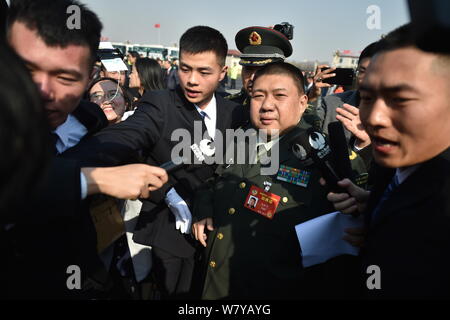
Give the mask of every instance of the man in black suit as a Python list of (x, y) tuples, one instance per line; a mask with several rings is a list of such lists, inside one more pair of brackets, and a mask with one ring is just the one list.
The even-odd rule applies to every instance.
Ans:
[(339, 182), (351, 194), (330, 194), (329, 199), (335, 202), (335, 207), (346, 212), (360, 211), (367, 207), (366, 214), (367, 232), (362, 254), (365, 291), (369, 297), (382, 298), (450, 298), (450, 292), (450, 137), (450, 58), (449, 54), (424, 52), (416, 46), (410, 24), (390, 32), (380, 43), (380, 51), (372, 60), (360, 89), (361, 98), (360, 111), (361, 121), (371, 139), (374, 159), (379, 166), (375, 172), (375, 184), (370, 194), (357, 188), (346, 181)]
[[(160, 165), (171, 160), (179, 154), (180, 147), (184, 144), (183, 156), (191, 158), (190, 145), (202, 146), (212, 140), (221, 141), (220, 135), (240, 121), (242, 110), (240, 106), (217, 95), (215, 91), (226, 73), (225, 59), (227, 52), (227, 43), (222, 34), (216, 30), (205, 26), (197, 26), (185, 31), (180, 40), (180, 62), (179, 73), (180, 85), (174, 90), (147, 92), (142, 98), (134, 114), (124, 122), (109, 127), (78, 147), (76, 151), (86, 164), (119, 165), (135, 161), (134, 157), (139, 151), (152, 165)], [(144, 201), (134, 236), (136, 242), (153, 246), (155, 276), (164, 297), (180, 297), (189, 293), (194, 264), (195, 247), (190, 236), (192, 199), (195, 189), (214, 173), (214, 165), (204, 165), (193, 169), (182, 169), (170, 174), (170, 183), (156, 193), (152, 193), (152, 198)]]
[(179, 84), (179, 80), (177, 67), (174, 63), (173, 61), (168, 60), (164, 62), (164, 64), (165, 68), (163, 68), (164, 76), (164, 81), (166, 85), (166, 88), (170, 90), (174, 90)]
[[(164, 173), (160, 169), (142, 165), (113, 168), (81, 168), (79, 162), (67, 159), (54, 158), (38, 192), (27, 195), (29, 204), (28, 208), (19, 214), (8, 228), (9, 236), (14, 240), (17, 259), (13, 268), (16, 276), (10, 277), (11, 281), (12, 296), (21, 297), (55, 297), (66, 290), (66, 270), (69, 265), (81, 263), (79, 259), (87, 246), (95, 260), (96, 252), (96, 234), (88, 211), (81, 200), (92, 194), (104, 193), (121, 198), (136, 198), (140, 195), (148, 196), (150, 183), (160, 186), (165, 182)], [(53, 155), (63, 153), (74, 146), (82, 139), (90, 136), (107, 125), (106, 117), (97, 105), (80, 100), (91, 78), (102, 26), (96, 15), (78, 2), (70, 0), (51, 1), (47, 0), (32, 1), (28, 0), (12, 1), (9, 13), (7, 36), (10, 45), (23, 60), (40, 92), (50, 129), (49, 135)], [(71, 30), (66, 26), (67, 8), (71, 5), (77, 5), (80, 10), (82, 28)], [(33, 264), (31, 277), (24, 276), (30, 268)], [(86, 246), (80, 244), (85, 242)]]

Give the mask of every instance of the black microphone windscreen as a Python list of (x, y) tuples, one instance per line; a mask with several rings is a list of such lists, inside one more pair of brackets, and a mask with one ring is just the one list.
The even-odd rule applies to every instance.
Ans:
[(329, 141), (334, 167), (340, 179), (349, 178), (351, 181), (353, 178), (353, 173), (349, 157), (347, 140), (346, 139), (343, 126), (341, 122), (335, 121), (328, 124)]
[(312, 159), (314, 163), (319, 169), (329, 188), (333, 190), (339, 190), (337, 183), (339, 178), (334, 168), (333, 168), (331, 151), (324, 134), (311, 128), (310, 129), (302, 131), (294, 136), (290, 142), (292, 147), (293, 152), (300, 160), (304, 160), (301, 150), (310, 158)]

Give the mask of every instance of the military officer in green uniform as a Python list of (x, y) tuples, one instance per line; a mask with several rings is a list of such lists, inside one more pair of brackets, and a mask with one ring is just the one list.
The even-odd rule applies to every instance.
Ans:
[[(193, 236), (205, 246), (205, 272), (202, 299), (290, 299), (328, 297), (345, 297), (351, 290), (347, 278), (357, 274), (355, 257), (342, 256), (323, 264), (303, 269), (300, 246), (295, 231), (296, 225), (334, 210), (326, 199), (327, 189), (319, 183), (321, 174), (309, 157), (297, 157), (292, 151), (291, 138), (309, 127), (301, 118), (307, 106), (303, 77), (299, 69), (285, 62), (278, 62), (266, 66), (257, 72), (252, 92), (252, 99), (250, 111), (251, 127), (259, 130), (257, 160), (252, 163), (252, 149), (256, 145), (247, 144), (246, 164), (240, 164), (235, 161), (228, 161), (217, 169), (217, 176), (211, 184), (198, 192), (194, 204), (194, 214)], [(264, 151), (274, 161), (278, 160), (276, 170), (271, 174), (262, 174)], [(357, 157), (352, 162), (359, 162)], [(260, 137), (265, 135), (267, 140)]]
[[(292, 55), (293, 49), (291, 43), (288, 38), (290, 36), (283, 33), (283, 25), (275, 25), (280, 27), (280, 31), (271, 28), (255, 26), (245, 28), (239, 31), (235, 37), (235, 42), (238, 49), (241, 53), (239, 65), (243, 65), (241, 75), (243, 85), (240, 92), (227, 96), (226, 98), (244, 106), (243, 111), (245, 115), (242, 125), (245, 126), (249, 121), (249, 114), (250, 97), (253, 84), (253, 79), (255, 72), (264, 66), (271, 63), (283, 61), (288, 57)], [(308, 105), (305, 111), (305, 122), (309, 123), (315, 127), (319, 128), (321, 122), (312, 105)], [(293, 27), (285, 22), (286, 25)]]

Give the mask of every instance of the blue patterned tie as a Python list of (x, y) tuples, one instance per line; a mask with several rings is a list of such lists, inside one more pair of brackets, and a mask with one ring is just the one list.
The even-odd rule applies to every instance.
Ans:
[(398, 178), (396, 174), (395, 174), (389, 185), (387, 187), (379, 201), (377, 205), (373, 211), (371, 217), (372, 223), (376, 219), (384, 202), (388, 199), (393, 191), (399, 184)]
[(205, 113), (207, 112), (201, 111), (200, 114), (203, 120), (205, 118), (207, 114)]

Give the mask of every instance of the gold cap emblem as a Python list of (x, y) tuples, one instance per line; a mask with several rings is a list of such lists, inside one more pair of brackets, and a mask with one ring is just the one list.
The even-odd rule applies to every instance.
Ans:
[(249, 39), (249, 43), (252, 45), (261, 45), (262, 41), (262, 39), (260, 35), (256, 32), (254, 30), (250, 35)]

